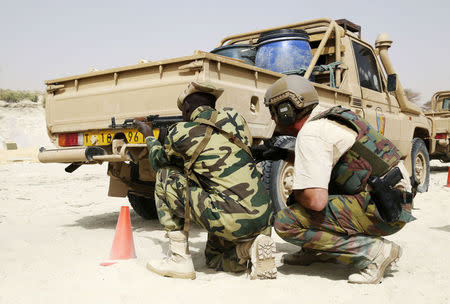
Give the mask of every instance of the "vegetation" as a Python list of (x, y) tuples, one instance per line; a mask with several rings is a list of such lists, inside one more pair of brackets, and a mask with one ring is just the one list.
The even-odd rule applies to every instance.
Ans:
[(24, 100), (29, 100), (33, 102), (38, 102), (40, 98), (43, 98), (43, 104), (45, 104), (45, 100), (44, 93), (40, 92), (36, 92), (20, 90), (16, 90), (0, 89), (0, 100), (3, 100), (10, 103), (15, 103)]

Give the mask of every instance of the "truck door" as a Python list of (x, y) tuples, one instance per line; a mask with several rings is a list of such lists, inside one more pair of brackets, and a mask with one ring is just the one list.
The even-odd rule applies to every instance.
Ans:
[(377, 63), (373, 50), (357, 41), (353, 40), (352, 42), (361, 90), (363, 105), (365, 109), (365, 119), (383, 135), (395, 142), (400, 140), (400, 131), (401, 125), (398, 117), (399, 109), (397, 101), (393, 98), (389, 98), (385, 91), (379, 67)]

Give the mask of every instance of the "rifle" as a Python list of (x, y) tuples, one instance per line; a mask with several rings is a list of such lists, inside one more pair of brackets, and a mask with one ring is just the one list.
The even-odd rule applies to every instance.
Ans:
[(151, 123), (153, 129), (159, 129), (159, 133), (158, 140), (163, 143), (165, 137), (166, 137), (168, 132), (168, 128), (173, 124), (184, 121), (183, 120), (182, 116), (173, 116), (159, 117), (159, 115), (149, 115), (145, 117), (140, 117), (125, 119), (123, 123), (121, 124), (116, 123), (115, 117), (111, 117), (111, 125), (109, 125), (109, 128), (114, 129), (119, 129), (136, 128), (134, 120), (142, 121), (147, 123)]

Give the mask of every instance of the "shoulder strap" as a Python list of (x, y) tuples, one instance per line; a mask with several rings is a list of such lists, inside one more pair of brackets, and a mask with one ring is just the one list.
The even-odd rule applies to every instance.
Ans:
[(334, 106), (322, 112), (311, 118), (311, 121), (321, 119), (326, 117), (331, 114), (331, 115), (336, 114), (340, 114), (346, 111), (348, 111), (348, 109), (344, 108), (341, 106)]
[[(233, 134), (229, 132), (227, 132), (222, 129), (215, 124), (215, 120), (209, 120), (201, 118), (198, 118), (193, 121), (203, 124), (207, 125), (215, 129), (228, 139), (231, 142), (235, 144), (240, 148), (247, 152), (251, 157), (253, 157), (249, 148), (246, 144), (245, 144), (237, 137)], [(216, 119), (217, 117), (217, 111), (214, 111), (213, 114), (216, 114)]]
[[(185, 169), (190, 170), (192, 166), (209, 141), (211, 137), (213, 129), (214, 128), (208, 127), (207, 127), (206, 132), (204, 137), (200, 143), (197, 147), (192, 156)], [(208, 126), (215, 126), (215, 122), (217, 118), (219, 112), (215, 111), (214, 110), (211, 116), (211, 121), (206, 120), (204, 120), (208, 122)], [(195, 122), (199, 122), (203, 124), (207, 124), (206, 123), (198, 121), (200, 119), (196, 119)]]

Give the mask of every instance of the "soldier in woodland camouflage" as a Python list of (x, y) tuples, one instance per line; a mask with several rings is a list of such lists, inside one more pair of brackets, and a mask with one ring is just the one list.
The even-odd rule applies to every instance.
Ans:
[(160, 275), (195, 279), (195, 272), (187, 243), (189, 221), (192, 220), (208, 231), (208, 239), (205, 252), (207, 266), (215, 269), (232, 272), (239, 272), (247, 269), (248, 261), (252, 263), (251, 278), (276, 278), (276, 271), (273, 253), (275, 249), (274, 241), (269, 237), (272, 212), (269, 196), (263, 185), (249, 149), (252, 139), (245, 119), (232, 109), (215, 110), (215, 101), (224, 91), (216, 88), (208, 83), (199, 83), (193, 82), (179, 97), (178, 106), (183, 113), (184, 122), (175, 124), (170, 127), (162, 144), (151, 135), (151, 130), (147, 125), (137, 122), (139, 129), (146, 137), (151, 165), (156, 172), (155, 199), (159, 220), (166, 230), (170, 245), (169, 257), (162, 261), (152, 261), (147, 264), (148, 269)]
[[(353, 265), (361, 271), (349, 276), (349, 283), (380, 283), (387, 268), (402, 255), (400, 246), (383, 238), (398, 231), (408, 222), (414, 219), (411, 214), (412, 195), (409, 175), (401, 160), (402, 156), (397, 148), (387, 139), (373, 129), (366, 121), (347, 109), (319, 104), (317, 93), (310, 82), (299, 76), (286, 76), (273, 84), (266, 93), (265, 101), (279, 127), (289, 134), (296, 135), (293, 193), (288, 200), (289, 206), (276, 214), (274, 225), (276, 232), (285, 240), (302, 247), (300, 252), (284, 256), (284, 263), (289, 264), (308, 265), (314, 262), (336, 262)], [(397, 178), (393, 184), (387, 185), (383, 193), (371, 187), (388, 180), (386, 176), (393, 176)], [(391, 204), (385, 209), (387, 203)]]

